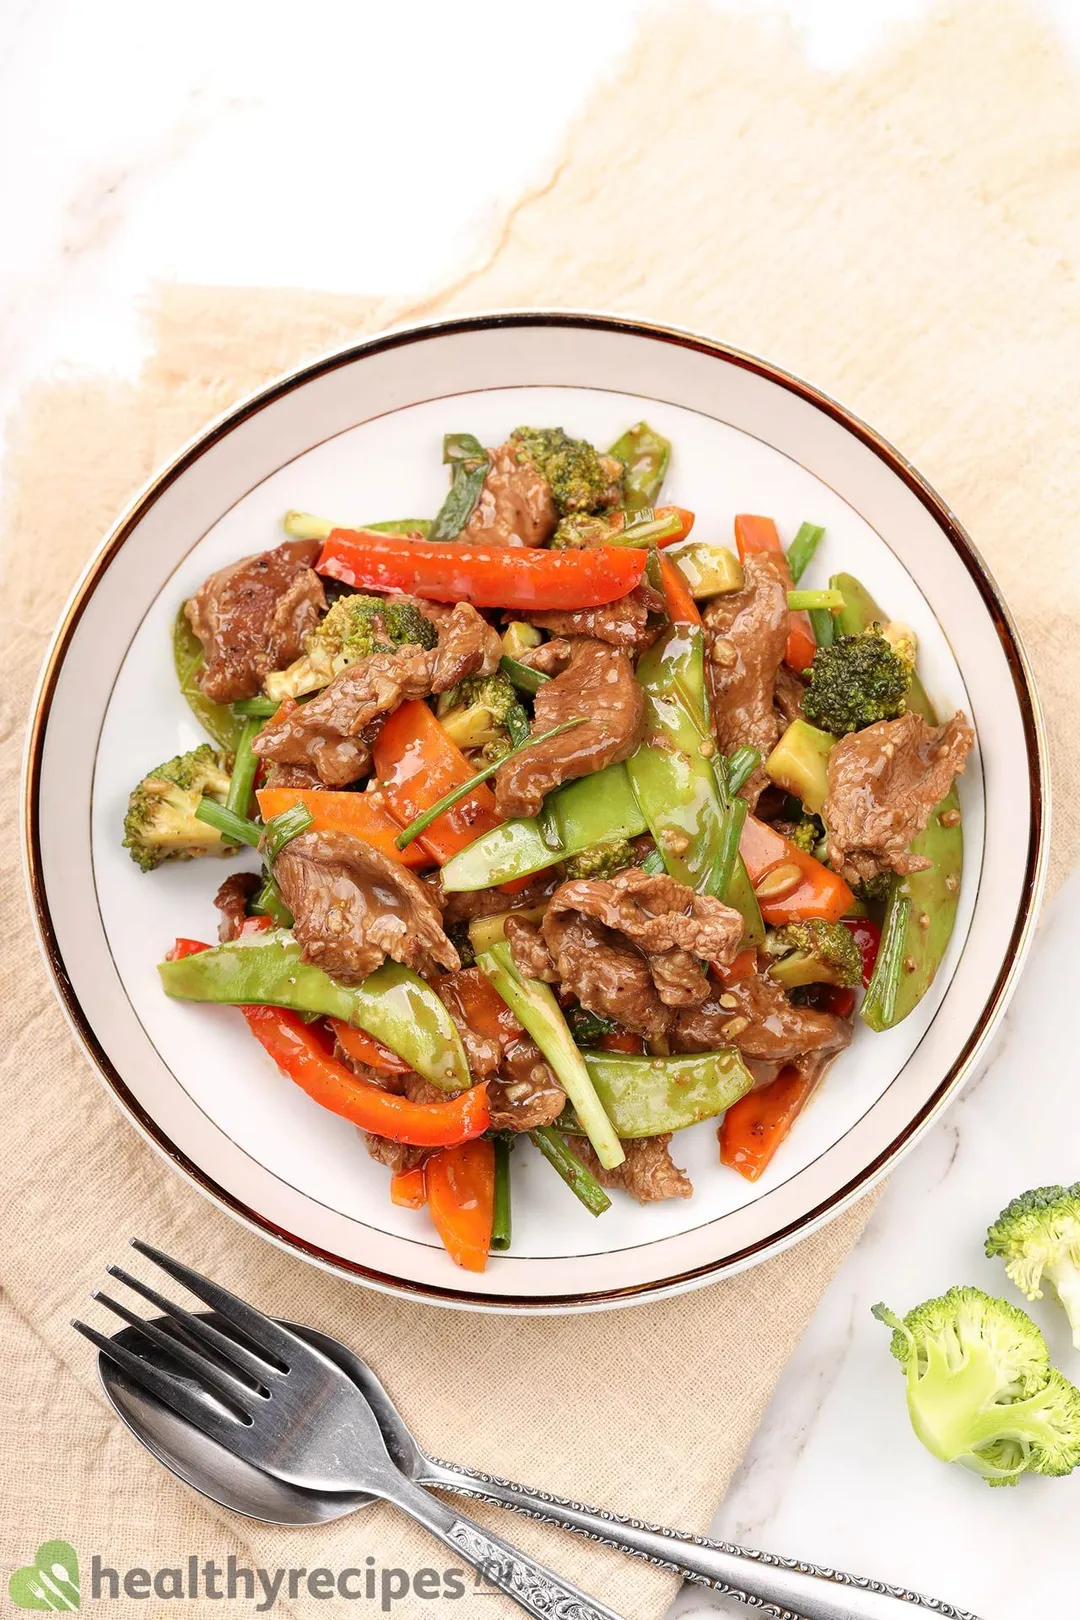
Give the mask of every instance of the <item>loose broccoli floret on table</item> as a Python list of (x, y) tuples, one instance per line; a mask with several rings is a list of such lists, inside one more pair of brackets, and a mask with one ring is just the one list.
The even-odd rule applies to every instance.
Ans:
[(286, 669), (268, 674), (263, 683), (268, 696), (278, 701), (321, 689), (349, 665), (375, 652), (391, 652), (408, 642), (431, 650), (438, 640), (435, 626), (412, 601), (397, 601), (357, 593), (340, 597), (305, 640), (305, 652)]
[(995, 1486), (1013, 1484), (1024, 1471), (1053, 1475), (1070, 1473), (1080, 1459), (1080, 1392), (1050, 1365), (1046, 1343), (1036, 1324), (1021, 1309), (972, 1287), (958, 1287), (911, 1310), (902, 1320), (883, 1305), (874, 1306), (873, 1315), (893, 1329), (891, 1351), (906, 1373), (908, 1411), (915, 1433), (931, 1453), (942, 1460), (961, 1464)]
[(235, 845), (224, 841), (216, 830), (195, 817), (195, 811), (204, 795), (223, 805), (229, 791), (230, 777), (224, 758), (209, 744), (203, 744), (192, 751), (179, 755), (150, 771), (131, 793), (125, 818), (123, 845), (143, 871), (153, 870), (165, 861), (189, 859), (208, 854), (227, 855), (235, 852)]
[(593, 846), (569, 858), (565, 863), (565, 872), (567, 879), (606, 879), (624, 868), (633, 864), (635, 860), (635, 852), (632, 844), (627, 839), (613, 839)]
[(1029, 1300), (1042, 1297), (1040, 1284), (1045, 1276), (1055, 1290), (1069, 1318), (1075, 1347), (1080, 1348), (1080, 1182), (1067, 1187), (1057, 1185), (1033, 1189), (1013, 1199), (989, 1229), (985, 1248), (986, 1256), (1004, 1258), (1008, 1276)]
[(510, 437), (519, 447), (519, 457), (530, 462), (550, 484), (553, 499), (560, 514), (571, 512), (591, 512), (618, 505), (622, 497), (623, 466), (613, 457), (603, 457), (588, 441), (572, 439), (560, 428), (541, 429), (519, 426)]
[(809, 683), (803, 698), (803, 713), (812, 724), (837, 736), (860, 730), (879, 721), (897, 718), (905, 711), (907, 693), (912, 673), (912, 664), (894, 650), (877, 625), (868, 630), (818, 648), (813, 659)]
[(525, 741), (529, 733), (529, 718), (514, 686), (501, 670), (487, 676), (470, 676), (440, 697), (437, 708), (437, 718), (448, 735), (463, 750), (482, 749), (489, 760), (498, 758), (511, 748)]
[(787, 989), (812, 984), (824, 983), (853, 988), (862, 983), (862, 962), (858, 946), (851, 931), (841, 922), (811, 919), (768, 931), (763, 949), (772, 960), (768, 975)]

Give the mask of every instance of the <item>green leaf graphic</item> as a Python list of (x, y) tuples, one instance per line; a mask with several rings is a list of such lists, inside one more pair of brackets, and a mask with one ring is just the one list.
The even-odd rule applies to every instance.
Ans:
[(48, 1540), (39, 1545), (32, 1564), (16, 1570), (9, 1579), (8, 1590), (12, 1602), (23, 1609), (69, 1612), (79, 1609), (80, 1597), (78, 1557), (73, 1546), (64, 1540)]

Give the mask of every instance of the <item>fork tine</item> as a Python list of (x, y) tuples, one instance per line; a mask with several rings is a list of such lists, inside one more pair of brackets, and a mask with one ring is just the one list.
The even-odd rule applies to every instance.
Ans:
[(312, 1354), (311, 1348), (257, 1309), (187, 1266), (139, 1239), (132, 1238), (132, 1247), (159, 1266), (212, 1308), (233, 1322), (264, 1353), (276, 1359), (280, 1371), (287, 1372), (290, 1364), (289, 1355), (299, 1351), (306, 1355)]
[(195, 1426), (231, 1450), (235, 1449), (237, 1431), (244, 1427), (238, 1419), (227, 1417), (170, 1374), (155, 1366), (81, 1320), (73, 1319), (71, 1325), (136, 1383)]
[(193, 1373), (215, 1394), (235, 1408), (245, 1424), (251, 1422), (250, 1404), (258, 1395), (239, 1380), (176, 1337), (135, 1313), (99, 1289), (91, 1296), (126, 1322), (152, 1344)]
[(108, 1274), (119, 1280), (181, 1325), (194, 1337), (217, 1352), (263, 1387), (266, 1376), (277, 1371), (273, 1364), (256, 1356), (204, 1319), (174, 1302), (117, 1265), (108, 1265)]

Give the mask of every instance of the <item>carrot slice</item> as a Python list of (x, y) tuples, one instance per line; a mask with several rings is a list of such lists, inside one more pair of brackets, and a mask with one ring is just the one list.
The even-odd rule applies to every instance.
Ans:
[(818, 1077), (807, 1078), (795, 1067), (789, 1064), (770, 1085), (747, 1093), (727, 1110), (719, 1130), (721, 1163), (734, 1169), (748, 1181), (757, 1181), (764, 1172), (815, 1088)]
[(427, 1200), (425, 1171), (422, 1165), (412, 1169), (395, 1173), (391, 1176), (390, 1190), (391, 1202), (396, 1206), (414, 1209), (420, 1209)]
[[(853, 907), (854, 895), (846, 882), (830, 869), (752, 815), (747, 815), (740, 841), (740, 851), (760, 904), (763, 920), (774, 926), (814, 918), (838, 920)], [(758, 892), (762, 879), (782, 867), (798, 869), (799, 880), (786, 891), (779, 889), (775, 898)]]
[(377, 793), (335, 791), (304, 788), (261, 788), (256, 795), (262, 817), (269, 820), (298, 804), (304, 805), (312, 816), (312, 830), (341, 832), (357, 837), (382, 853), (410, 868), (431, 867), (434, 857), (416, 840), (403, 851), (396, 848), (395, 839), (402, 829), (387, 808), (382, 796)]
[(444, 1247), (457, 1265), (475, 1272), (484, 1271), (490, 1249), (494, 1210), (495, 1157), (493, 1141), (480, 1138), (447, 1149), (432, 1156), (425, 1165), (425, 1179), (431, 1216)]

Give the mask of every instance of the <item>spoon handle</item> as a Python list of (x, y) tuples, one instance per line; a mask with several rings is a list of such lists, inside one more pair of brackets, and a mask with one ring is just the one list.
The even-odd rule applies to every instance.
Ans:
[(946, 1620), (979, 1620), (978, 1616), (944, 1602), (880, 1581), (689, 1534), (588, 1506), (496, 1477), (424, 1457), (423, 1483), (454, 1491), (563, 1527), (739, 1600), (779, 1620), (912, 1620), (918, 1611)]
[(413, 1517), (477, 1572), (477, 1587), (498, 1588), (537, 1620), (621, 1620), (615, 1612), (465, 1515), (460, 1514), (401, 1474), (386, 1494), (387, 1499)]

